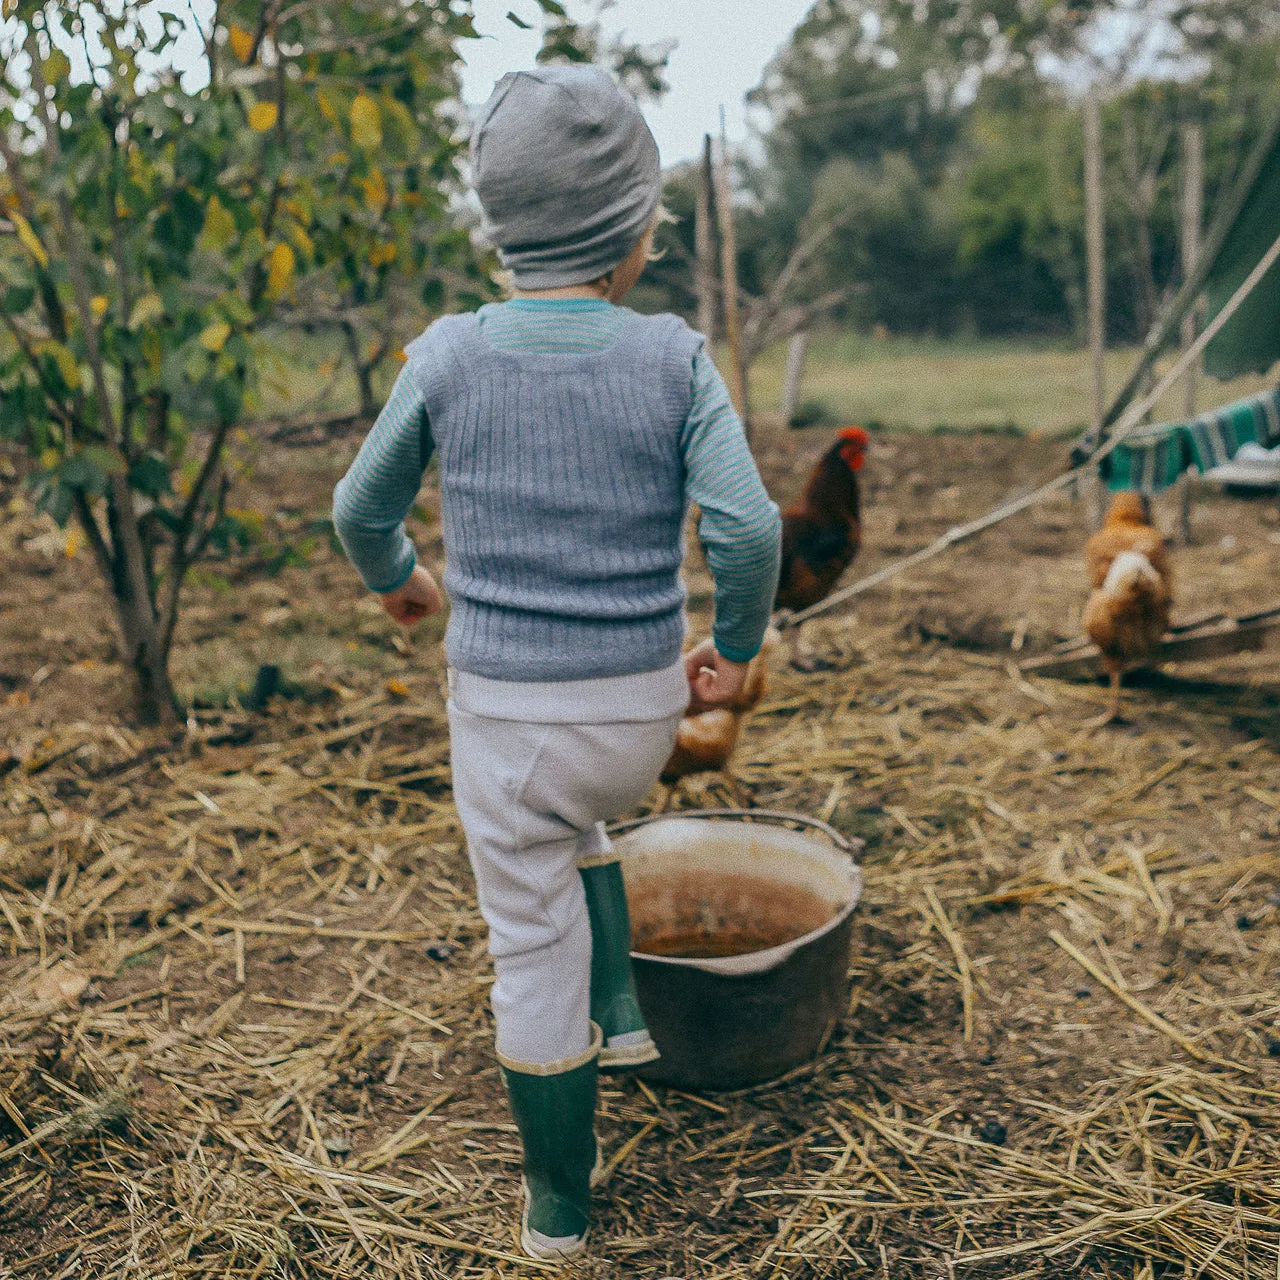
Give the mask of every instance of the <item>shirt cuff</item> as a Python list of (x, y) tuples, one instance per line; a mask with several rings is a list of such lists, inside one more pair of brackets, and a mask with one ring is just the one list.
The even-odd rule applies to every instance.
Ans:
[(377, 594), (384, 595), (396, 591), (406, 583), (416, 567), (416, 550), (410, 541), (409, 548), (409, 554), (406, 565), (391, 585), (386, 586), (370, 587)]
[(763, 641), (750, 649), (741, 649), (723, 645), (718, 641), (714, 641), (718, 655), (731, 662), (740, 663), (746, 663), (752, 660), (759, 652), (763, 645)]

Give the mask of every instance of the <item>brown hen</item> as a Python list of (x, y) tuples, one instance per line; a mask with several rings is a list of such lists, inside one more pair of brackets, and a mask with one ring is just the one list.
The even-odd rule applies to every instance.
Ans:
[(1111, 699), (1107, 713), (1098, 723), (1108, 723), (1119, 718), (1122, 674), (1150, 660), (1168, 629), (1172, 596), (1172, 580), (1165, 538), (1151, 525), (1148, 502), (1140, 493), (1122, 492), (1115, 496), (1101, 530), (1086, 544), (1086, 566), (1093, 590), (1085, 606), (1082, 619), (1085, 632), (1100, 651), (1102, 666), (1111, 681)]
[(668, 804), (680, 779), (700, 773), (718, 771), (723, 774), (736, 803), (741, 807), (743, 800), (740, 783), (728, 770), (727, 765), (738, 743), (744, 721), (760, 702), (767, 688), (768, 656), (778, 643), (778, 633), (770, 627), (760, 652), (750, 661), (742, 692), (728, 705), (685, 716), (680, 723), (674, 748), (659, 778), (670, 789), (661, 808)]

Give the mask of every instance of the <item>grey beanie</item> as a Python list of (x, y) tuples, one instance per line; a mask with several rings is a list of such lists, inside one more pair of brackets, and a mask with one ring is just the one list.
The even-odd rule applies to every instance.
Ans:
[(641, 238), (659, 203), (661, 183), (658, 149), (635, 101), (601, 68), (585, 66), (551, 66), (507, 74), (497, 84), (477, 119), (471, 146), (473, 182), (482, 207), (482, 231), (495, 244), (518, 288), (545, 289), (584, 283), (604, 276), (621, 262)]

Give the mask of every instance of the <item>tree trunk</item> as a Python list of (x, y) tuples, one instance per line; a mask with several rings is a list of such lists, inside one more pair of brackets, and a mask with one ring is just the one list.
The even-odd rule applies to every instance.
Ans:
[(149, 601), (115, 597), (115, 605), (125, 664), (129, 669), (135, 685), (134, 703), (139, 717), (144, 723), (170, 726), (178, 724), (178, 703), (167, 671), (168, 655), (161, 646), (153, 610)]
[(124, 477), (111, 477), (107, 495), (111, 586), (122, 649), (122, 659), (135, 681), (135, 704), (139, 717), (148, 724), (177, 725), (178, 705), (168, 674), (168, 647), (163, 643), (148, 578), (146, 563), (131, 498)]
[(373, 379), (374, 364), (363, 361), (359, 335), (355, 326), (348, 321), (343, 321), (341, 325), (347, 344), (358, 386), (360, 415), (364, 418), (376, 417), (377, 406), (373, 388)]
[(357, 363), (356, 369), (359, 392), (360, 414), (362, 418), (366, 420), (376, 417), (378, 409), (373, 387), (373, 379), (374, 365), (366, 363)]
[(808, 329), (802, 329), (792, 335), (789, 343), (782, 394), (781, 411), (785, 423), (790, 424), (798, 406), (803, 373), (806, 359), (809, 334)]

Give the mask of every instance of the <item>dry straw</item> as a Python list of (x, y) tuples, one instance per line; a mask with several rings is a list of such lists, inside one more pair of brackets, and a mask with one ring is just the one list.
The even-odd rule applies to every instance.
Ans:
[[(1091, 686), (1039, 686), (1006, 672), (1003, 658), (923, 648), (885, 627), (822, 636), (833, 672), (777, 676), (736, 764), (759, 804), (822, 814), (871, 842), (847, 1016), (817, 1058), (779, 1083), (737, 1095), (692, 1097), (634, 1080), (605, 1085), (600, 1129), (609, 1157), (594, 1258), (573, 1274), (729, 1280), (763, 1277), (1038, 1277), (1275, 1279), (1280, 1272), (1280, 1064), (1275, 831), (1280, 802), (1267, 745), (1224, 732), (1237, 707), (1202, 709), (1196, 738), (1171, 708), (1138, 739), (1077, 731), (1102, 694)], [(65, 725), (7, 775), (0, 812), (0, 914), (7, 960), (0, 1021), (0, 1271), (16, 1280), (508, 1277), (555, 1273), (517, 1256), (517, 1146), (492, 1064), (485, 945), (452, 809), (439, 698), (425, 678), (409, 703), (378, 692), (317, 710), (205, 716), (197, 740), (171, 747), (104, 726)], [(1223, 813), (1215, 848), (1178, 830)], [(682, 800), (714, 804), (720, 783), (693, 781)]]

